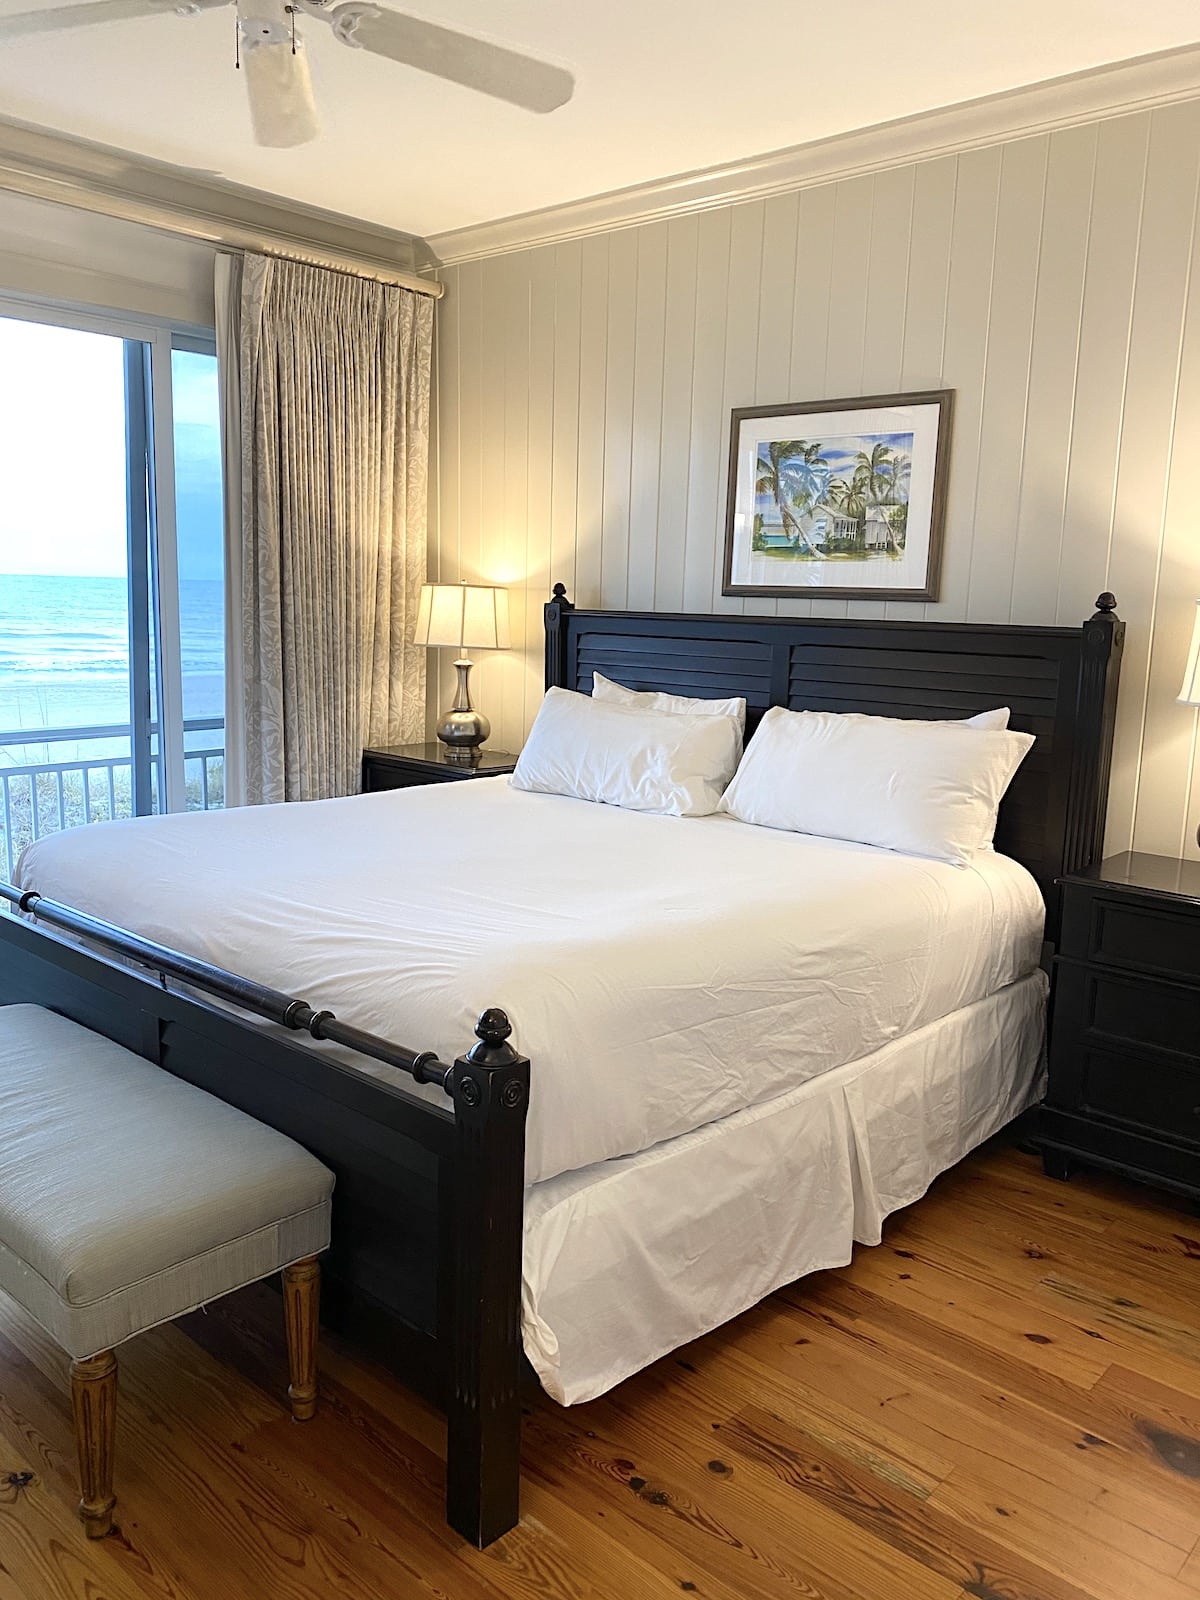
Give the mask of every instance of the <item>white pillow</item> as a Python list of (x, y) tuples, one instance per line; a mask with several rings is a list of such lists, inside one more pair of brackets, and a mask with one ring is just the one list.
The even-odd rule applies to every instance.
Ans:
[(737, 720), (739, 731), (744, 738), (748, 702), (743, 698), (715, 699), (697, 698), (675, 695), (664, 692), (631, 690), (594, 671), (592, 698), (604, 703), (621, 704), (662, 713), (730, 716)]
[(605, 704), (585, 695), (553, 686), (548, 690), (509, 782), (514, 788), (569, 796), (645, 812), (685, 816), (707, 815), (715, 810), (739, 760), (741, 737), (734, 719), (728, 716), (665, 714), (617, 704)]
[[(982, 712), (963, 719), (948, 719), (956, 722), (958, 726), (991, 730), (1007, 730), (1011, 708), (1003, 707)], [(877, 720), (904, 721), (909, 727), (934, 725), (922, 719), (911, 719), (881, 718), (876, 714), (852, 713), (837, 714), (853, 720)], [(983, 848), (991, 849), (994, 827)]]
[[(1006, 730), (1009, 724), (1010, 708), (1003, 707), (993, 710), (985, 711), (966, 718), (957, 720), (957, 725), (988, 730)], [(839, 713), (838, 715), (854, 720), (871, 720), (904, 721), (909, 727), (936, 725), (933, 721), (921, 719), (887, 718), (876, 714), (854, 713)], [(957, 719), (936, 719), (937, 723), (943, 720), (955, 721)]]
[(907, 722), (901, 719), (844, 716), (772, 708), (765, 714), (722, 801), (721, 809), (745, 822), (832, 838), (851, 840), (965, 866), (992, 838), (999, 803), (1016, 769), (1034, 741), (1031, 735), (1009, 731), (969, 729), (959, 722)]
[(999, 731), (1007, 730), (1009, 725), (1010, 708), (1004, 707), (975, 714), (962, 720), (962, 725), (986, 730)]

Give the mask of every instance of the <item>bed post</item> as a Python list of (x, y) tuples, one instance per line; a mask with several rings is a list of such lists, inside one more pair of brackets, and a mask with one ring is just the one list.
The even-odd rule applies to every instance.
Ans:
[(572, 687), (567, 681), (567, 637), (566, 622), (568, 613), (574, 610), (574, 605), (567, 597), (565, 585), (560, 582), (554, 584), (552, 599), (544, 606), (545, 640), (545, 687)]
[(1125, 627), (1116, 615), (1116, 598), (1107, 591), (1098, 596), (1096, 613), (1083, 625), (1076, 708), (1075, 751), (1071, 769), (1068, 802), (1068, 819), (1062, 872), (1073, 872), (1092, 864), (1102, 856), (1115, 721), (1115, 713)]
[(519, 1517), (521, 1340), (520, 1325), (524, 1184), (524, 1135), (530, 1084), (530, 1063), (508, 1043), (512, 1029), (504, 1011), (490, 1008), (478, 1019), (476, 1045), (455, 1063), (451, 1083), (456, 1125), (452, 1310), (447, 1392), (447, 1520), (454, 1529), (481, 1549), (516, 1525)]

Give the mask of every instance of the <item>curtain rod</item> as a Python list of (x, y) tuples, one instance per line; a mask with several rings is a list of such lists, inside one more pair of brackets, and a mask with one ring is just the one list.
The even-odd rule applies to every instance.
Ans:
[(390, 268), (366, 257), (313, 247), (307, 243), (289, 242), (263, 233), (257, 241), (235, 245), (221, 245), (227, 249), (248, 250), (279, 259), (285, 259), (379, 282), (438, 299), (445, 294), (445, 285), (399, 268)]
[(75, 175), (56, 165), (20, 158), (7, 150), (0, 152), (0, 189), (104, 215), (230, 250), (249, 250), (365, 277), (439, 299), (444, 293), (444, 285), (374, 256), (332, 244), (324, 244), (281, 230), (265, 229), (205, 207), (183, 205), (150, 196), (92, 173)]

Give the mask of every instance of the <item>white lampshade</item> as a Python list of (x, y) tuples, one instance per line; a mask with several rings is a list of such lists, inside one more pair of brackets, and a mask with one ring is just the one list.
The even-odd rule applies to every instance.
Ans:
[(506, 649), (509, 645), (508, 597), (506, 588), (469, 585), (465, 584), (426, 584), (422, 586), (413, 643), (426, 647), (452, 646), (458, 648), (481, 648)]
[(1177, 699), (1182, 702), (1200, 706), (1200, 601), (1198, 601), (1183, 683)]

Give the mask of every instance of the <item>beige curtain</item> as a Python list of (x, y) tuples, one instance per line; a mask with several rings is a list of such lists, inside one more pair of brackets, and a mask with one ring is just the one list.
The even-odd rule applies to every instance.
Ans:
[(216, 332), (223, 470), (224, 527), (225, 720), (224, 757), (224, 793), (226, 806), (246, 804), (245, 759), (245, 696), (243, 678), (242, 569), (241, 391), (240, 378), (240, 305), (242, 256), (219, 253), (216, 259), (215, 290)]
[[(242, 258), (237, 293), (229, 291), (229, 266), (224, 267), (227, 324), (219, 343), (236, 349), (236, 382), (226, 382), (226, 409), (236, 396), (241, 421), (230, 478), (240, 482), (240, 518), (232, 515), (227, 546), (231, 579), (240, 574), (240, 705), (226, 698), (235, 803), (313, 799), (358, 792), (364, 746), (421, 740), (425, 724), (423, 652), (409, 644), (426, 563), (426, 510), (433, 300), (410, 291), (289, 261), (248, 254)], [(229, 628), (230, 653), (238, 652), (237, 625)]]

